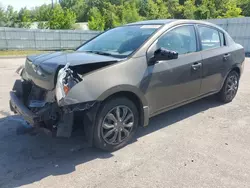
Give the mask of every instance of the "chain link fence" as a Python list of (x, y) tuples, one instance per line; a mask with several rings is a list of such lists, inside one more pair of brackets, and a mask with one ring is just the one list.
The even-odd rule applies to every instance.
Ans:
[[(92, 31), (70, 30), (48, 30), (30, 29), (8, 28), (0, 28), (0, 50), (32, 49), (33, 50), (54, 50), (69, 49), (73, 49), (95, 36), (100, 32), (96, 31)], [(206, 20), (218, 25), (225, 29), (232, 37), (236, 42), (244, 46), (246, 52), (250, 54), (250, 17), (246, 17), (242, 18), (220, 19)]]

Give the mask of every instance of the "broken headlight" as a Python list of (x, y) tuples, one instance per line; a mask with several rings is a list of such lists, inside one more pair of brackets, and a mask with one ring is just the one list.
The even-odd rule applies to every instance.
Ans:
[(57, 102), (60, 103), (60, 102), (68, 93), (72, 87), (78, 83), (78, 81), (74, 78), (73, 73), (73, 72), (69, 67), (69, 63), (67, 63), (64, 68), (60, 69), (58, 73), (56, 87), (56, 94)]

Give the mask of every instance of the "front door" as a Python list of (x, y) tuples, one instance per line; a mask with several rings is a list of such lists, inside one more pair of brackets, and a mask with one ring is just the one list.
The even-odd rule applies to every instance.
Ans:
[(153, 44), (149, 50), (153, 50), (157, 49), (162, 48), (178, 52), (179, 54), (178, 59), (168, 60), (162, 60), (158, 62), (154, 65), (148, 67), (149, 75), (150, 75), (148, 88), (146, 93), (146, 97), (149, 102), (150, 112), (151, 114), (155, 114), (167, 108), (177, 104), (199, 96), (200, 92), (202, 69), (202, 62), (201, 53), (197, 51), (197, 42), (195, 29), (193, 25), (182, 25), (174, 28), (164, 34)]

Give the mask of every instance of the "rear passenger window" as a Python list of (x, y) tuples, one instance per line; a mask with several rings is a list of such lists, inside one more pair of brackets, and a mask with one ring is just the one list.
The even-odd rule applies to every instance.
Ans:
[(221, 46), (223, 46), (224, 41), (224, 37), (222, 33), (215, 29), (208, 27), (203, 26), (199, 26), (199, 32), (201, 40), (202, 50), (213, 49), (213, 48), (217, 48)]

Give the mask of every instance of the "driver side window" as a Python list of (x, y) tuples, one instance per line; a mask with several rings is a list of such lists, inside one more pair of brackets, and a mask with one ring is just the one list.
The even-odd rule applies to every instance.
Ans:
[(165, 49), (178, 52), (180, 54), (185, 54), (195, 52), (197, 51), (197, 46), (196, 39), (195, 30), (194, 26), (193, 26), (187, 25), (189, 26), (181, 26), (173, 29), (168, 32), (159, 38), (158, 42), (157, 43), (157, 48), (165, 48)]

